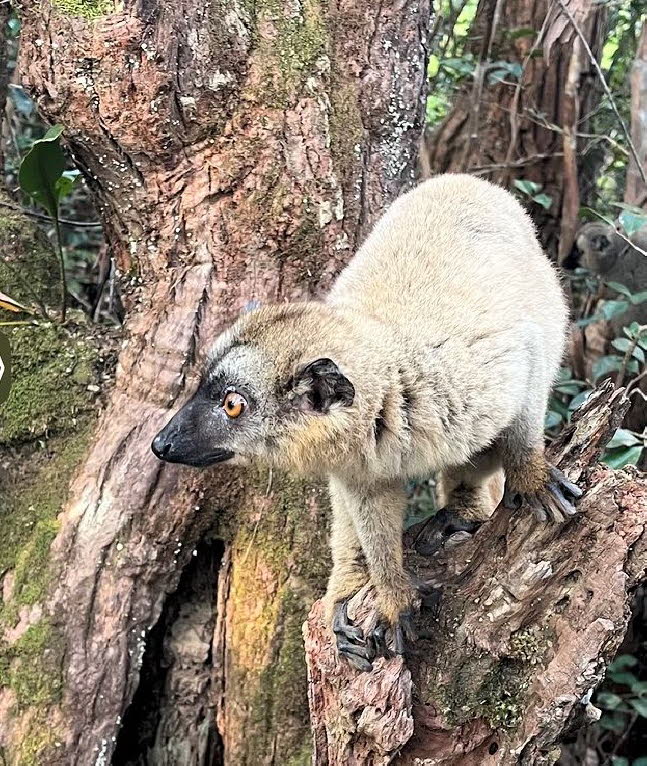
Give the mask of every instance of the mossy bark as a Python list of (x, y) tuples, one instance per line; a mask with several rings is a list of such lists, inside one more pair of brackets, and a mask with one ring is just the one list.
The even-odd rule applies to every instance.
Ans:
[[(2, 584), (0, 606), (0, 705), (4, 713), (0, 735), (0, 746), (9, 762), (36, 766), (45, 762), (47, 749), (55, 747), (59, 731), (52, 710), (60, 701), (62, 686), (63, 641), (61, 633), (46, 614), (45, 601), (58, 573), (50, 560), (50, 547), (59, 529), (59, 516), (67, 499), (69, 483), (86, 450), (95, 420), (97, 382), (102, 384), (98, 362), (99, 355), (110, 355), (102, 334), (89, 328), (81, 316), (75, 316), (66, 328), (41, 318), (31, 324), (4, 328), (12, 351), (12, 386), (8, 399), (0, 408), (0, 576)], [(0, 208), (0, 284), (4, 291), (25, 304), (55, 315), (60, 298), (57, 259), (45, 237), (29, 219), (9, 209)]]
[[(552, 766), (560, 756), (560, 737), (599, 715), (590, 698), (625, 635), (633, 589), (644, 579), (647, 556), (647, 479), (633, 470), (615, 472), (595, 463), (606, 443), (620, 424), (630, 402), (610, 383), (590, 398), (550, 450), (549, 457), (584, 489), (578, 516), (558, 527), (538, 523), (528, 507), (512, 513), (501, 506), (470, 540), (429, 557), (424, 555), (427, 529), (423, 521), (404, 533), (407, 565), (423, 581), (439, 588), (439, 599), (422, 610), (415, 623), (418, 638), (405, 657), (378, 658), (371, 673), (359, 675), (337, 656), (318, 601), (305, 627), (311, 711), (315, 738), (315, 766), (498, 766)], [(360, 625), (371, 617), (373, 594), (367, 586), (350, 602), (349, 613)]]
[[(82, 764), (155, 755), (159, 762), (178, 763), (187, 753), (229, 764), (305, 764), (310, 748), (304, 664), (299, 629), (310, 602), (323, 588), (327, 567), (326, 503), (320, 489), (284, 477), (222, 468), (201, 473), (158, 463), (149, 451), (150, 440), (172, 409), (189, 395), (210, 341), (251, 301), (280, 301), (314, 296), (327, 287), (383, 208), (413, 176), (414, 156), (422, 125), (428, 2), (342, 3), (220, 0), (210, 3), (71, 3), (54, 0), (25, 7), (20, 67), (25, 80), (46, 116), (65, 125), (65, 135), (94, 192), (120, 272), (128, 318), (115, 386), (74, 481), (52, 550), (57, 572), (45, 613), (61, 638), (63, 655), (60, 702), (47, 710), (60, 744), (47, 753), (48, 763)], [(182, 668), (177, 640), (184, 619), (167, 595), (183, 587), (183, 572), (198, 564), (211, 539), (224, 545), (215, 602), (208, 588), (192, 594), (196, 661), (201, 664), (199, 692)], [(201, 725), (174, 719), (169, 689), (182, 688), (177, 710), (188, 700), (205, 713)], [(153, 645), (164, 653), (164, 683), (152, 684)], [(216, 635), (206, 639), (216, 609)], [(155, 707), (141, 698), (151, 689)]]

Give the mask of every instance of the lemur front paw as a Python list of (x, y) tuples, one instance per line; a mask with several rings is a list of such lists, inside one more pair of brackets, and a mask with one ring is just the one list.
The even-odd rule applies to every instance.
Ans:
[(334, 605), (332, 628), (335, 635), (338, 653), (359, 671), (372, 671), (372, 661), (375, 657), (372, 647), (368, 646), (362, 629), (354, 624), (348, 616), (348, 603), (351, 597), (341, 600)]
[[(348, 617), (348, 604), (352, 596), (337, 602), (334, 607), (332, 627), (335, 635), (338, 653), (360, 672), (372, 671), (374, 660), (380, 657), (388, 658), (397, 655), (404, 655), (407, 641), (414, 641), (416, 637), (412, 624), (412, 620), (422, 601), (424, 605), (434, 604), (433, 608), (437, 608), (438, 600), (436, 589), (422, 583), (419, 589), (411, 589), (411, 597), (402, 601), (408, 605), (388, 619), (385, 615), (386, 610), (377, 608), (366, 625), (366, 632)], [(389, 599), (389, 613), (393, 615), (394, 600)]]
[(556, 468), (551, 466), (548, 471), (548, 478), (543, 489), (535, 492), (523, 493), (516, 493), (506, 485), (503, 499), (503, 503), (506, 508), (513, 509), (520, 507), (521, 502), (526, 502), (531, 508), (539, 521), (545, 522), (549, 519), (557, 523), (563, 522), (566, 518), (574, 516), (577, 511), (574, 504), (583, 494), (582, 490), (567, 478), (563, 472)]
[(410, 528), (407, 532), (407, 544), (425, 557), (429, 557), (442, 548), (451, 548), (472, 537), (483, 522), (462, 517), (455, 511), (449, 508), (442, 508), (436, 514), (425, 521)]

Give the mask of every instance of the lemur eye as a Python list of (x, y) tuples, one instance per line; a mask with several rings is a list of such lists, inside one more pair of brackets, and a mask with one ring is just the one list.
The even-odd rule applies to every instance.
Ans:
[(232, 419), (238, 418), (243, 412), (247, 405), (245, 398), (240, 394), (234, 391), (230, 391), (226, 395), (223, 401), (223, 408), (228, 417)]

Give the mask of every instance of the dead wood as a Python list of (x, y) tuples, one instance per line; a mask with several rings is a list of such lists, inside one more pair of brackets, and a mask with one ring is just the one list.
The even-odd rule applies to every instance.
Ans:
[[(491, 766), (507, 764), (553, 764), (559, 755), (558, 741), (568, 726), (582, 726), (588, 717), (597, 715), (589, 700), (625, 633), (631, 592), (644, 575), (647, 558), (647, 479), (632, 469), (615, 472), (596, 462), (607, 440), (621, 421), (628, 402), (610, 383), (594, 393), (550, 451), (551, 459), (586, 490), (576, 519), (562, 526), (542, 526), (523, 508), (511, 514), (501, 507), (472, 539), (426, 560), (411, 547), (416, 530), (406, 532), (408, 566), (416, 575), (443, 588), (438, 612), (422, 611), (417, 623), (418, 639), (406, 658), (378, 659), (372, 672), (361, 674), (337, 660), (330, 635), (322, 621), (322, 604), (316, 602), (304, 627), (316, 766), (376, 766), (393, 762), (415, 766)], [(370, 613), (371, 590), (359, 592), (350, 612), (360, 621)]]

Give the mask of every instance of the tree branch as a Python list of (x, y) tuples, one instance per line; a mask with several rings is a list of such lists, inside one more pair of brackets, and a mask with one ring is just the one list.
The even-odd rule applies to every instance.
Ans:
[[(331, 636), (323, 622), (321, 602), (316, 603), (304, 628), (316, 766), (386, 766), (399, 752), (398, 765), (479, 766), (555, 763), (557, 741), (571, 717), (591, 715), (590, 696), (623, 637), (627, 622), (630, 591), (643, 575), (647, 556), (647, 480), (631, 470), (615, 472), (595, 462), (629, 406), (626, 397), (609, 382), (593, 394), (550, 450), (550, 459), (586, 490), (575, 519), (559, 527), (538, 524), (526, 507), (512, 514), (501, 509), (466, 543), (427, 559), (411, 547), (418, 528), (405, 533), (408, 567), (419, 577), (442, 587), (442, 599), (438, 613), (422, 612), (417, 622), (418, 639), (406, 658), (378, 659), (372, 672), (364, 675), (337, 660)], [(367, 587), (352, 600), (350, 615), (360, 623), (371, 613), (371, 592)]]

